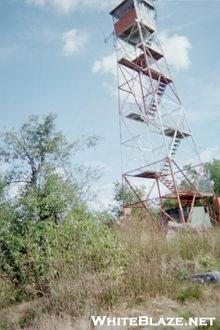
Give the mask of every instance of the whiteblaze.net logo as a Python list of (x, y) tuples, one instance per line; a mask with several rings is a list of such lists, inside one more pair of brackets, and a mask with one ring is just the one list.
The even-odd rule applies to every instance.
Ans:
[(133, 327), (148, 326), (155, 327), (162, 326), (166, 327), (168, 326), (172, 327), (197, 326), (202, 326), (204, 327), (213, 326), (216, 318), (212, 317), (198, 317), (192, 318), (192, 317), (187, 320), (181, 317), (170, 317), (155, 319), (151, 317), (146, 316), (132, 317), (118, 317), (98, 316), (90, 316), (94, 326), (103, 327), (103, 326), (108, 327)]

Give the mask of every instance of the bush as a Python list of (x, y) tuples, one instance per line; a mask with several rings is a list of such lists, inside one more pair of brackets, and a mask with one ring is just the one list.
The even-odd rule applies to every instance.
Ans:
[(182, 288), (179, 294), (177, 295), (177, 299), (179, 300), (183, 303), (189, 300), (200, 300), (202, 297), (202, 290), (201, 286), (195, 284), (191, 284), (186, 287)]
[(9, 304), (13, 304), (16, 300), (17, 299), (17, 295), (16, 290), (12, 282), (5, 277), (0, 277), (0, 309), (5, 307), (9, 305)]
[(48, 293), (50, 280), (61, 277), (70, 272), (72, 277), (76, 279), (82, 274), (96, 272), (104, 272), (108, 270), (118, 269), (124, 262), (124, 253), (121, 245), (115, 234), (111, 231), (107, 225), (98, 223), (97, 218), (90, 214), (84, 208), (80, 207), (57, 226), (52, 222), (35, 222), (31, 221), (21, 224), (22, 228), (19, 233), (8, 230), (7, 235), (5, 230), (0, 240), (0, 265), (1, 273), (6, 275), (11, 282), (16, 284), (20, 291), (20, 296), (28, 298), (32, 296), (42, 296)]

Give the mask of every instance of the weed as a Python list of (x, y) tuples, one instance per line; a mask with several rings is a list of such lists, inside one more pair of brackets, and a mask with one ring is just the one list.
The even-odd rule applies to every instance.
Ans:
[(177, 296), (177, 299), (183, 303), (189, 300), (199, 300), (201, 299), (203, 295), (202, 293), (202, 289), (200, 285), (195, 284), (191, 284), (186, 287), (182, 288), (180, 292)]

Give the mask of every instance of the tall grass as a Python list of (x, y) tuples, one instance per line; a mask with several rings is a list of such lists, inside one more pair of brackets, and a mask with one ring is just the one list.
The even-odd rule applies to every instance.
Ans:
[(130, 298), (129, 301), (133, 303), (144, 300), (148, 297), (164, 296), (175, 299), (179, 296), (183, 282), (181, 279), (182, 275), (205, 271), (220, 270), (219, 258), (220, 256), (220, 229), (214, 229), (208, 232), (200, 233), (194, 233), (190, 232), (177, 235), (172, 241), (167, 241), (165, 232), (156, 227), (143, 222), (140, 223), (134, 220), (118, 229), (121, 236), (127, 246), (127, 252), (130, 258), (126, 272), (124, 275), (123, 286), (124, 294)]
[[(185, 282), (181, 279), (182, 275), (203, 271), (220, 270), (220, 230), (216, 229), (200, 234), (190, 233), (177, 235), (173, 240), (167, 242), (165, 231), (151, 222), (140, 221), (136, 219), (118, 224), (110, 228), (98, 224), (91, 219), (82, 215), (77, 220), (67, 222), (56, 231), (52, 230), (49, 234), (47, 261), (49, 265), (46, 277), (42, 277), (41, 288), (40, 308), (39, 312), (39, 303), (32, 308), (26, 308), (23, 318), (25, 326), (31, 328), (42, 315), (58, 316), (67, 315), (72, 320), (93, 314), (98, 314), (126, 303), (127, 308), (152, 300), (165, 297), (179, 304), (191, 303), (195, 301), (202, 305), (207, 298), (213, 304), (220, 304), (220, 288), (215, 286), (215, 290)], [(3, 279), (4, 285), (3, 298), (7, 289), (13, 297), (15, 293), (7, 281)], [(35, 290), (35, 284), (31, 278), (28, 284), (31, 291)], [(36, 257), (36, 251), (30, 250), (30, 256), (34, 261)], [(0, 320), (4, 320), (4, 313), (0, 314)], [(29, 257), (25, 267), (29, 267)]]

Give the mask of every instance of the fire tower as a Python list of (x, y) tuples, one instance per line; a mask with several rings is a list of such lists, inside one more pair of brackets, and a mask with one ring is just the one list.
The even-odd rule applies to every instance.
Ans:
[[(166, 61), (156, 29), (156, 0), (123, 0), (110, 14), (113, 19), (118, 68), (118, 93), (123, 174), (123, 185), (132, 190), (137, 199), (134, 203), (129, 205), (124, 202), (124, 208), (144, 208), (148, 213), (157, 208), (164, 217), (169, 220), (179, 221), (184, 223), (190, 221), (194, 206), (198, 204), (208, 206), (209, 201), (213, 194), (212, 186), (208, 175), (202, 162), (191, 131), (189, 127), (185, 111), (179, 97)], [(171, 202), (176, 208), (178, 216), (168, 209), (167, 201)], [(146, 192), (144, 196), (139, 193), (139, 186), (144, 186)]]

